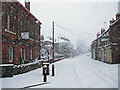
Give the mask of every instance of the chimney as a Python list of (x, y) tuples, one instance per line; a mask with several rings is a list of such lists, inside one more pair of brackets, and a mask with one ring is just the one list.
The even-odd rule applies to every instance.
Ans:
[(109, 20), (110, 25), (113, 25), (111, 24), (115, 22), (114, 17), (110, 22)]
[(120, 17), (120, 13), (117, 13), (116, 15), (116, 19), (117, 21)]
[(101, 34), (98, 32), (97, 35), (97, 37)]
[(25, 0), (25, 6), (30, 12), (30, 1), (29, 0)]
[(104, 28), (101, 28), (101, 34), (106, 31), (105, 30)]

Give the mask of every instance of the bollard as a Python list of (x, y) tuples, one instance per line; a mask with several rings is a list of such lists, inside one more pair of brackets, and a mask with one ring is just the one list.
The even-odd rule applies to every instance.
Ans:
[(43, 76), (44, 74), (44, 65), (46, 65), (46, 75), (49, 75), (49, 63), (43, 63)]
[(47, 75), (49, 75), (49, 63), (47, 66)]
[(44, 77), (42, 78), (44, 78), (44, 82), (47, 82), (47, 74), (45, 69)]
[(52, 76), (54, 76), (54, 65), (52, 65)]
[(45, 64), (43, 67), (44, 72), (43, 81), (43, 82), (47, 82), (47, 66)]

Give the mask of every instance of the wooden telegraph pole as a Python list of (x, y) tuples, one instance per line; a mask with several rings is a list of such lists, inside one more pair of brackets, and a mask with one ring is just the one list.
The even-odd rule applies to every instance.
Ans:
[(54, 72), (55, 74), (54, 69), (54, 20), (52, 24), (53, 32), (53, 57), (52, 70), (52, 76), (55, 76)]
[(0, 64), (2, 64), (2, 1), (0, 1)]

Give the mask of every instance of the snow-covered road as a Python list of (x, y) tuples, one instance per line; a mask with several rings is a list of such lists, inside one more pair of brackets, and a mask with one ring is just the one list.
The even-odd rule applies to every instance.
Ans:
[[(113, 65), (107, 64), (104, 63), (99, 61), (93, 60), (88, 56), (84, 55), (80, 55), (80, 56), (73, 58), (66, 59), (55, 63), (55, 75), (56, 76), (52, 77), (50, 72), (50, 74), (48, 77), (48, 82), (50, 82), (50, 83), (42, 85), (40, 85), (32, 87), (30, 88), (118, 88), (118, 65), (116, 64)], [(32, 85), (36, 85), (42, 83), (43, 83), (42, 80), (41, 69), (37, 69), (37, 70), (32, 71), (24, 74), (15, 76), (12, 78), (6, 78), (2, 79), (2, 87), (5, 88), (21, 88)]]

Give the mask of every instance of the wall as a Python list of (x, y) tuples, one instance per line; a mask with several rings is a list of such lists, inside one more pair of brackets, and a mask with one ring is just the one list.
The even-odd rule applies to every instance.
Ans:
[[(5, 2), (3, 3), (2, 4), (4, 8), (3, 11), (4, 13), (3, 18), (2, 18), (4, 23), (1, 24), (3, 25), (2, 30), (3, 31), (2, 34), (3, 35), (2, 38), (3, 45), (2, 52), (3, 50), (3, 55), (2, 59), (3, 63), (9, 63), (20, 64), (20, 56), (24, 61), (22, 62), (29, 62), (34, 61), (38, 56), (40, 59), (40, 27), (41, 23), (40, 22), (36, 23), (36, 18), (25, 9), (24, 8), (22, 5), (16, 2), (10, 2), (12, 3), (7, 2), (7, 3)], [(13, 62), (9, 62), (9, 47), (12, 46), (13, 48)], [(26, 40), (21, 38), (21, 33), (23, 32), (29, 32), (29, 39)], [(6, 15), (10, 14), (10, 28), (8, 31), (8, 16)], [(30, 53), (31, 49), (33, 51), (32, 60), (30, 60)], [(24, 59), (24, 49), (26, 49), (26, 58)], [(21, 53), (21, 49), (22, 47), (22, 51)], [(22, 58), (21, 56), (22, 53)], [(13, 19), (12, 17), (13, 15)]]

